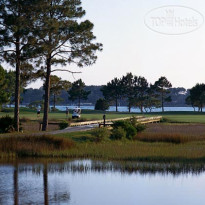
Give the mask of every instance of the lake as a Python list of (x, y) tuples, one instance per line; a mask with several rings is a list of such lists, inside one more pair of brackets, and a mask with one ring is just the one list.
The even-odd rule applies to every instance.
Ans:
[(86, 160), (74, 160), (66, 162), (50, 163), (44, 161), (40, 162), (34, 162), (30, 163), (26, 162), (0, 164), (0, 204), (5, 205), (9, 204), (22, 205), (44, 204), (88, 205), (134, 205), (138, 204), (143, 205), (197, 205), (205, 204), (204, 189), (205, 191), (205, 165), (201, 164), (158, 164), (130, 162), (106, 162)]
[[(165, 111), (194, 111), (193, 107), (164, 107)], [(70, 109), (75, 109), (76, 107), (77, 106), (56, 106), (56, 108), (62, 111), (65, 111), (67, 107)], [(125, 106), (119, 106), (118, 109), (119, 112), (128, 112), (128, 108)], [(94, 106), (81, 106), (81, 109), (94, 110)], [(141, 110), (137, 108), (133, 108), (132, 107), (131, 112), (135, 113), (139, 113), (140, 111)], [(160, 108), (155, 108), (157, 109), (153, 109), (152, 112), (160, 112), (163, 110)], [(114, 111), (116, 110), (115, 106), (110, 106), (109, 110), (107, 111)], [(205, 109), (202, 110), (205, 111)], [(197, 108), (196, 109), (197, 111)]]

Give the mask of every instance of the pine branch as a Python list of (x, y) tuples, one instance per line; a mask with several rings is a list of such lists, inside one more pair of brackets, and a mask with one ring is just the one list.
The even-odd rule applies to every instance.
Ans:
[(63, 69), (54, 69), (56, 70), (52, 70), (51, 73), (54, 72), (59, 71), (63, 71), (68, 72), (74, 74), (79, 74), (83, 72), (74, 72), (69, 70)]

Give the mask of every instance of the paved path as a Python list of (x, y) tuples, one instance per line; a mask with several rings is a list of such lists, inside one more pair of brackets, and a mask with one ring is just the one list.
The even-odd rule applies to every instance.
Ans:
[(87, 131), (95, 128), (98, 127), (98, 124), (94, 124), (92, 125), (88, 125), (73, 127), (69, 127), (63, 130), (59, 130), (50, 132), (47, 133), (51, 134), (59, 134), (68, 133), (82, 131)]

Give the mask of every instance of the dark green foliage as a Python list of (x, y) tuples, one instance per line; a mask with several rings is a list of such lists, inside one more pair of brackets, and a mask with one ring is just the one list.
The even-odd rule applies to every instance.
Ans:
[(159, 78), (159, 80), (155, 82), (154, 86), (156, 93), (158, 93), (160, 97), (161, 104), (162, 110), (163, 113), (164, 111), (164, 103), (167, 102), (171, 102), (172, 100), (170, 96), (166, 96), (171, 92), (169, 90), (172, 86), (172, 84), (168, 81), (166, 77), (163, 77)]
[(202, 110), (205, 105), (205, 84), (197, 84), (191, 89), (190, 90), (190, 95), (186, 98), (186, 102), (189, 106), (190, 105), (195, 108), (196, 107), (198, 107), (198, 111), (201, 111), (202, 113)]
[(99, 142), (109, 138), (110, 136), (110, 131), (106, 128), (94, 128), (96, 129), (92, 130), (91, 135), (94, 136), (96, 141)]
[(71, 83), (69, 81), (63, 80), (59, 77), (54, 75), (52, 75), (51, 78), (51, 83), (50, 81), (51, 86), (50, 89), (50, 93), (53, 97), (53, 107), (55, 111), (56, 107), (56, 103), (62, 99), (57, 96), (60, 95), (62, 90), (68, 90), (69, 87), (71, 87)]
[(85, 86), (85, 83), (80, 79), (78, 80), (73, 83), (72, 82), (72, 86), (71, 88), (68, 92), (69, 96), (69, 99), (73, 101), (78, 100), (78, 105), (80, 108), (81, 100), (85, 100), (87, 99), (89, 94), (90, 94), (90, 91), (86, 91), (84, 90)]
[(126, 133), (126, 138), (131, 140), (132, 139), (136, 136), (137, 132), (136, 128), (134, 127), (130, 121), (126, 120), (124, 121), (118, 121), (114, 122), (112, 126), (113, 126), (113, 129), (116, 129), (120, 127), (124, 129)]
[(146, 125), (142, 124), (138, 123), (140, 124), (137, 124), (135, 128), (136, 128), (137, 132), (137, 133), (142, 132), (145, 130), (146, 130), (147, 126), (146, 128)]
[(135, 76), (131, 73), (127, 73), (125, 77), (124, 75), (121, 80), (123, 92), (123, 98), (124, 96), (127, 100), (129, 112), (131, 112), (131, 108), (134, 106), (135, 106), (136, 101), (135, 100), (136, 88), (135, 84), (136, 86), (137, 77)]
[(12, 117), (11, 119), (11, 117), (7, 115), (0, 118), (0, 133), (5, 133), (9, 132), (14, 131), (14, 121)]
[(109, 109), (109, 102), (108, 104), (107, 100), (101, 98), (98, 100), (97, 101), (95, 105), (95, 110), (98, 110), (105, 111)]
[(114, 128), (112, 131), (111, 137), (109, 137), (113, 140), (119, 140), (126, 139), (126, 131), (121, 127), (116, 127), (118, 128)]
[(33, 64), (29, 61), (35, 56), (31, 45), (35, 45), (36, 41), (36, 37), (32, 31), (34, 31), (33, 25), (38, 25), (34, 23), (36, 20), (33, 15), (34, 15), (33, 8), (38, 5), (39, 1), (37, 0), (20, 0), (16, 1), (12, 0), (1, 0), (0, 3), (0, 59), (8, 63), (15, 68), (15, 106), (14, 115), (15, 127), (16, 131), (19, 131), (19, 116), (20, 94), (20, 90), (22, 83), (32, 79), (32, 72), (34, 69)]
[(116, 112), (118, 112), (118, 102), (123, 96), (123, 90), (121, 79), (115, 78), (110, 82), (106, 84), (108, 85), (102, 87), (101, 91), (102, 91), (104, 98), (109, 102), (114, 102), (116, 107)]
[(9, 91), (8, 89), (10, 85), (8, 84), (8, 80), (6, 79), (6, 75), (7, 73), (3, 68), (0, 64), (0, 110), (3, 103), (7, 103), (9, 101), (10, 97), (10, 93), (7, 91)]
[[(41, 18), (38, 18), (38, 23), (36, 23), (35, 34), (37, 41), (38, 46), (36, 50), (40, 50), (41, 54), (41, 58), (39, 60), (38, 65), (42, 65), (38, 73), (40, 75), (44, 78), (45, 84), (44, 107), (43, 125), (42, 130), (46, 132), (48, 121), (48, 115), (50, 96), (50, 86), (51, 76), (53, 72), (58, 71), (66, 71), (71, 73), (75, 73), (67, 69), (62, 69), (68, 64), (75, 64), (79, 67), (89, 66), (95, 63), (97, 59), (96, 51), (102, 51), (102, 44), (95, 42), (96, 38), (93, 32), (94, 25), (88, 20), (83, 20), (85, 13), (81, 5), (81, 0), (77, 0), (73, 1), (68, 0), (54, 1), (55, 0), (47, 1), (41, 0), (38, 8), (34, 12), (37, 17), (41, 16)], [(84, 93), (82, 98), (86, 98), (86, 94)], [(62, 68), (53, 68), (58, 65)]]
[(60, 123), (59, 124), (59, 128), (62, 130), (68, 127), (69, 125), (68, 121), (64, 121)]

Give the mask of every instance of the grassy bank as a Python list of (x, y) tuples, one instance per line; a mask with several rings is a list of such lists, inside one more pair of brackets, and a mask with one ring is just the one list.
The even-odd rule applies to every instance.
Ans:
[[(109, 139), (97, 143), (91, 133), (92, 131), (63, 134), (51, 137), (52, 136), (42, 136), (37, 138), (30, 136), (25, 137), (15, 136), (4, 138), (0, 138), (0, 156), (2, 161), (8, 158), (12, 158), (14, 159), (24, 157), (47, 158), (73, 158), (113, 160), (137, 161), (160, 162), (205, 162), (205, 126), (201, 124), (153, 124), (143, 133), (136, 136), (135, 140), (131, 141), (126, 140), (118, 141), (113, 141)], [(167, 132), (169, 132), (168, 138), (167, 136)]]

